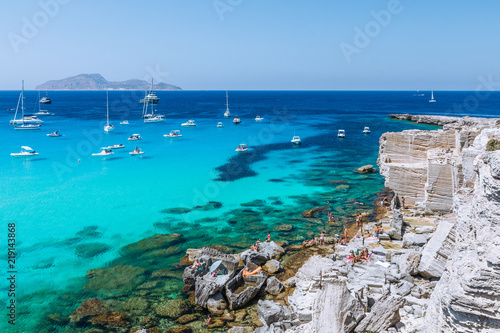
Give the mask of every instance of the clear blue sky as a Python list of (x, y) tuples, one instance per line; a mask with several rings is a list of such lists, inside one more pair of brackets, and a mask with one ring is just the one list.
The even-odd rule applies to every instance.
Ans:
[[(99, 73), (111, 81), (148, 78), (151, 70), (159, 70), (161, 80), (188, 89), (255, 89), (414, 90), (473, 90), (479, 84), (478, 77), (492, 75), (494, 81), (500, 81), (500, 1), (457, 1), (402, 0), (388, 22), (377, 23), (371, 13), (387, 10), (391, 1), (337, 0), (160, 0), (143, 2), (126, 0), (117, 1), (87, 0), (25, 0), (21, 1), (2, 1), (0, 19), (0, 89), (19, 89), (21, 80), (25, 80), (27, 90), (50, 79), (59, 79), (82, 73)], [(370, 28), (369, 44), (355, 43), (356, 27), (363, 30)], [(37, 33), (22, 31), (26, 21), (39, 24)], [(41, 3), (57, 3), (59, 8), (56, 14), (42, 8)], [(356, 51), (346, 58), (340, 45), (356, 47)], [(230, 10), (217, 13), (216, 3)]]

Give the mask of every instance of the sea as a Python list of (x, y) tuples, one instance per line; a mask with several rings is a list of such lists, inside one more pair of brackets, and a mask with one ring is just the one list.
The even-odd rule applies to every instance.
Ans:
[[(493, 117), (500, 117), (500, 93), (435, 91), (436, 103), (429, 103), (430, 91), (228, 91), (231, 118), (224, 118), (226, 91), (158, 91), (159, 103), (155, 105), (156, 113), (165, 115), (165, 123), (146, 123), (141, 120), (143, 91), (109, 91), (109, 118), (115, 129), (110, 134), (103, 131), (106, 120), (106, 91), (48, 91), (53, 104), (40, 106), (54, 115), (40, 117), (44, 121), (39, 131), (16, 131), (8, 123), (14, 116), (21, 91), (0, 91), (0, 234), (2, 275), (0, 279), (2, 312), (0, 332), (84, 332), (85, 328), (77, 327), (66, 319), (83, 301), (92, 297), (107, 297), (111, 294), (88, 285), (87, 273), (91, 270), (112, 267), (118, 263), (146, 269), (145, 276), (156, 269), (168, 269), (175, 276), (164, 298), (182, 298), (179, 261), (187, 249), (211, 246), (234, 253), (243, 251), (259, 238), (264, 240), (269, 230), (274, 240), (296, 245), (324, 230), (328, 237), (341, 232), (344, 225), (351, 223), (358, 212), (372, 213), (380, 191), (384, 189), (384, 178), (377, 173), (361, 174), (353, 170), (369, 163), (377, 168), (379, 140), (384, 132), (418, 129), (436, 130), (437, 127), (390, 119), (387, 114), (400, 113)], [(158, 234), (181, 234), (181, 241), (152, 262), (132, 257), (123, 258), (123, 247)], [(336, 219), (332, 224), (326, 217), (303, 219), (301, 212), (327, 205)], [(25, 114), (38, 111), (38, 91), (24, 91)], [(9, 155), (20, 151), (22, 145), (32, 147), (39, 155), (27, 158), (15, 158)], [(114, 150), (114, 154), (106, 157), (91, 155), (112, 144), (124, 144), (126, 148)], [(163, 137), (172, 130), (180, 130), (183, 137), (173, 138)], [(136, 157), (129, 154), (136, 146), (145, 153)], [(193, 119), (197, 127), (182, 127), (181, 123)], [(294, 145), (290, 141), (294, 135), (300, 136), (302, 145)], [(120, 290), (122, 297), (133, 294), (134, 288)], [(140, 134), (142, 141), (128, 141), (131, 134)], [(247, 152), (234, 151), (241, 144), (248, 144)], [(337, 138), (338, 129), (346, 130), (345, 138)], [(242, 121), (238, 126), (231, 122), (236, 114)], [(60, 131), (62, 137), (47, 137), (53, 131)], [(362, 134), (366, 125), (371, 129), (371, 134)], [(257, 114), (265, 119), (256, 122)], [(128, 119), (129, 125), (119, 123)]]

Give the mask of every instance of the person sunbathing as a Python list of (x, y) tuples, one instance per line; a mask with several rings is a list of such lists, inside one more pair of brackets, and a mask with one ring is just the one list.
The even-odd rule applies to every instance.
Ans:
[(200, 269), (201, 263), (197, 260), (195, 260), (194, 264), (190, 267), (195, 270), (196, 270)]

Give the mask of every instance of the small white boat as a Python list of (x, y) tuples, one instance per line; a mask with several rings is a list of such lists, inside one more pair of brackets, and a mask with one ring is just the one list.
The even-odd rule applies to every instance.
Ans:
[(235, 116), (233, 120), (234, 125), (235, 124), (237, 124), (241, 123), (241, 121), (239, 117), (237, 116)]
[(181, 126), (188, 127), (194, 127), (198, 125), (196, 125), (194, 120), (189, 120), (185, 123), (182, 123)]
[(338, 132), (338, 137), (341, 138), (345, 138), (345, 130), (341, 129), (339, 129)]
[(129, 152), (129, 154), (134, 156), (135, 155), (140, 155), (145, 153), (141, 150), (142, 149), (137, 147), (131, 152)]
[(101, 152), (99, 153), (95, 153), (91, 155), (93, 156), (106, 156), (114, 154), (111, 150), (107, 149), (107, 147), (103, 147)]
[(173, 138), (182, 137), (182, 135), (181, 135), (179, 130), (172, 130), (169, 134), (165, 134), (164, 137), (168, 137)]
[(218, 122), (217, 127), (220, 128), (224, 127), (224, 126), (222, 122)]
[(144, 118), (144, 123), (155, 123), (164, 122), (165, 120), (165, 116), (163, 115), (146, 115)]
[(431, 93), (431, 100), (430, 98), (429, 102), (436, 102), (435, 98), (434, 100), (433, 90)]
[(301, 140), (299, 136), (294, 135), (291, 141), (292, 143), (296, 145), (300, 145), (301, 144)]
[(112, 132), (114, 130), (114, 126), (113, 125), (109, 123), (109, 106), (108, 91), (106, 91), (107, 103), (107, 123), (104, 127), (104, 131), (110, 133), (108, 132)]
[(231, 114), (229, 110), (228, 97), (228, 93), (226, 89), (226, 110), (224, 114), (225, 119), (226, 118), (230, 117)]
[(113, 144), (115, 145), (111, 145), (106, 148), (108, 149), (118, 149), (126, 147), (122, 144)]
[(131, 141), (138, 140), (142, 140), (142, 137), (138, 134), (133, 134), (127, 139)]
[(239, 152), (243, 152), (248, 150), (248, 148), (247, 144), (240, 144), (235, 151)]
[(11, 125), (16, 124), (40, 124), (44, 122), (35, 115), (27, 115), (25, 116), (24, 116), (20, 119), (14, 119), (10, 121), (10, 123)]
[[(42, 102), (43, 99), (40, 99), (40, 92), (38, 92), (38, 97), (39, 101), (38, 106), (38, 111), (33, 113), (34, 115), (43, 116), (47, 116), (54, 115), (46, 110), (42, 110), (40, 106), (40, 104), (44, 104)], [(49, 103), (44, 103), (47, 104), (51, 104)]]
[(22, 150), (18, 153), (11, 153), (10, 155), (14, 157), (26, 157), (39, 155), (39, 153), (35, 152), (33, 149), (27, 146), (22, 146), (21, 149)]
[(255, 119), (257, 121), (261, 121), (265, 118), (263, 118), (258, 115), (257, 115)]
[(46, 92), (46, 96), (45, 96), (39, 100), (39, 103), (42, 104), (51, 104), (51, 100), (48, 96)]
[(49, 134), (46, 135), (49, 137), (59, 137), (63, 135), (58, 131), (54, 131), (56, 132), (53, 132)]
[(371, 132), (370, 133), (370, 128), (368, 127), (364, 127), (363, 134), (370, 134)]
[(129, 124), (128, 120), (125, 120), (119, 123), (122, 125), (128, 125)]
[(19, 125), (15, 124), (13, 126), (15, 130), (40, 130), (41, 126), (40, 124), (23, 124)]

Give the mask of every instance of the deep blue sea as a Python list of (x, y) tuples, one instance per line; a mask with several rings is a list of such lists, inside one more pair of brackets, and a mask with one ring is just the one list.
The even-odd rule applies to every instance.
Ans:
[[(80, 332), (65, 321), (48, 320), (46, 315), (56, 313), (66, 316), (85, 300), (100, 293), (84, 289), (87, 270), (113, 265), (121, 256), (121, 247), (156, 234), (181, 233), (184, 238), (178, 249), (155, 264), (155, 268), (167, 268), (179, 273), (177, 264), (187, 249), (216, 244), (240, 251), (270, 230), (275, 239), (295, 244), (324, 230), (329, 234), (338, 232), (343, 224), (353, 222), (356, 211), (370, 210), (378, 192), (384, 187), (384, 179), (378, 174), (362, 175), (352, 171), (367, 164), (376, 165), (379, 139), (382, 133), (413, 128), (432, 129), (436, 127), (391, 120), (386, 115), (391, 113), (434, 114), (460, 116), (500, 116), (500, 92), (483, 93), (480, 100), (474, 92), (434, 92), (437, 103), (429, 103), (430, 92), (256, 91), (229, 91), (230, 111), (243, 121), (238, 126), (222, 116), (225, 110), (225, 91), (158, 91), (157, 112), (166, 115), (165, 123), (145, 124), (141, 118), (143, 91), (109, 91), (110, 122), (116, 127), (113, 133), (103, 132), (106, 116), (106, 93), (102, 91), (49, 91), (53, 104), (41, 106), (56, 115), (40, 117), (44, 122), (40, 131), (16, 131), (8, 124), (14, 114), (20, 91), (0, 91), (0, 242), (3, 246), (1, 288), (2, 305), (8, 303), (7, 223), (16, 223), (16, 329), (6, 323), (7, 308), (3, 309), (0, 332)], [(324, 205), (328, 200), (337, 222), (333, 226), (323, 219), (314, 222), (301, 220), (301, 211)], [(25, 91), (26, 114), (38, 109), (38, 91)], [(121, 143), (127, 147), (106, 158), (90, 155), (99, 152), (101, 147)], [(24, 144), (40, 153), (32, 158), (12, 158), (9, 153), (18, 152)], [(177, 128), (183, 137), (171, 139), (162, 136)], [(180, 125), (190, 119), (196, 120), (197, 128), (185, 128)], [(240, 143), (248, 143), (249, 151), (242, 153), (234, 151)], [(302, 138), (302, 146), (296, 147), (290, 141), (295, 134)], [(146, 153), (140, 156), (128, 155), (137, 145)], [(135, 132), (144, 138), (138, 142), (126, 141)], [(52, 138), (45, 135), (58, 129), (65, 136)], [(61, 301), (61, 297), (70, 293), (78, 293), (78, 298)], [(347, 131), (344, 139), (336, 138), (339, 128)], [(181, 290), (173, 288), (168, 297), (177, 297)], [(283, 224), (293, 225), (292, 231), (277, 227)], [(364, 126), (370, 126), (371, 134), (362, 135)], [(253, 120), (258, 114), (265, 119), (260, 122)], [(130, 125), (119, 125), (121, 120), (128, 120)], [(218, 121), (225, 123), (223, 128), (215, 127)], [(145, 263), (128, 263), (139, 267)]]

